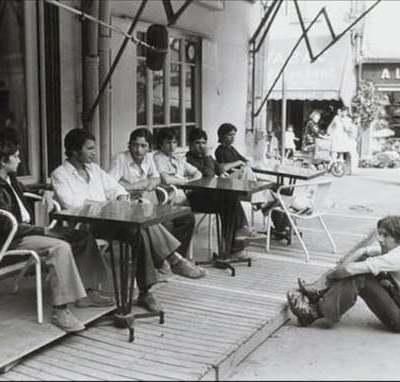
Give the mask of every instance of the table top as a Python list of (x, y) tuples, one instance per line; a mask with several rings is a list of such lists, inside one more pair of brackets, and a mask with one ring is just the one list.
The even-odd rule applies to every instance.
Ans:
[(184, 185), (179, 186), (184, 189), (197, 190), (214, 190), (226, 192), (226, 191), (240, 193), (238, 194), (250, 195), (259, 191), (265, 190), (273, 187), (274, 183), (266, 181), (249, 181), (236, 179), (216, 177), (212, 177), (208, 178), (201, 178), (201, 179), (189, 182)]
[(323, 175), (326, 173), (326, 169), (320, 170), (298, 167), (292, 165), (286, 164), (278, 164), (280, 163), (269, 164), (266, 162), (259, 162), (261, 163), (256, 163), (252, 166), (252, 170), (257, 173), (259, 173), (271, 175), (284, 176), (302, 180), (309, 180)]
[(58, 220), (62, 220), (89, 223), (97, 222), (116, 223), (134, 225), (144, 228), (169, 220), (186, 215), (191, 213), (191, 209), (187, 207), (168, 205), (160, 205), (133, 203), (126, 201), (95, 202), (90, 201), (80, 208), (60, 211), (52, 213), (52, 217)]

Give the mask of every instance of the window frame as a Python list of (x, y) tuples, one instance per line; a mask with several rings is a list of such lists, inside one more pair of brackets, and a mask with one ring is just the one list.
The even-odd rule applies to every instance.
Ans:
[[(169, 48), (162, 70), (164, 78), (163, 94), (164, 102), (164, 123), (160, 124), (155, 124), (153, 110), (154, 106), (153, 99), (153, 81), (154, 73), (146, 67), (146, 124), (138, 124), (137, 112), (138, 96), (136, 91), (135, 104), (136, 116), (135, 127), (147, 127), (152, 131), (155, 129), (180, 127), (180, 134), (178, 138), (178, 150), (187, 150), (187, 142), (186, 132), (188, 127), (195, 126), (201, 128), (201, 105), (202, 91), (201, 86), (202, 64), (202, 40), (200, 36), (185, 31), (185, 32), (175, 29), (168, 29), (168, 38), (177, 38), (181, 40), (180, 49), (180, 57), (179, 61), (171, 60), (171, 53)], [(171, 82), (171, 63), (178, 63), (181, 69), (180, 72), (180, 122), (171, 122), (170, 118), (171, 114), (170, 94)], [(195, 68), (194, 73), (195, 78), (193, 82), (195, 98), (193, 102), (194, 112), (194, 122), (187, 122), (186, 117), (186, 85), (185, 81), (186, 69), (192, 66)], [(193, 63), (187, 62), (185, 53), (185, 41), (194, 41), (197, 47), (196, 57)], [(145, 33), (150, 24), (141, 22), (134, 33)], [(137, 68), (139, 60), (144, 61), (145, 57), (137, 55), (137, 48), (135, 51), (135, 64)], [(137, 69), (135, 71), (135, 87), (137, 90)]]
[(40, 179), (41, 168), (40, 141), (40, 92), (39, 71), (40, 67), (39, 63), (38, 34), (37, 26), (39, 21), (38, 14), (38, 10), (36, 6), (37, 2), (28, 1), (24, 1), (24, 36), (25, 40), (24, 53), (26, 97), (26, 106), (25, 104), (28, 135), (28, 166), (30, 174), (17, 177), (23, 184), (30, 184), (37, 183)]

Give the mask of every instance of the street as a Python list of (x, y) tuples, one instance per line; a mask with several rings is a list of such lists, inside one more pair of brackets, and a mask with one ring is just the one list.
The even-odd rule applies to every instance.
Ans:
[[(232, 375), (231, 380), (377, 380), (399, 380), (400, 365), (397, 361), (397, 352), (393, 350), (400, 348), (400, 336), (386, 331), (374, 315), (360, 299), (352, 310), (346, 313), (340, 323), (333, 328), (329, 328), (322, 320), (306, 328), (297, 327), (293, 319), (268, 339), (235, 369)], [(333, 188), (334, 208), (335, 213), (368, 215), (380, 217), (389, 214), (400, 213), (400, 204), (396, 202), (400, 183), (400, 171), (396, 169), (359, 169), (358, 175), (337, 179)], [(352, 227), (342, 227), (344, 231)]]

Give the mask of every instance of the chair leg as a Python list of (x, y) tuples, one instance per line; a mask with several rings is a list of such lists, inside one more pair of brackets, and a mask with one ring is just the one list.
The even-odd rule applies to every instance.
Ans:
[(305, 252), (305, 260), (307, 263), (310, 259), (309, 251), (308, 250), (296, 225), (290, 215), (287, 214), (290, 224), (300, 242), (304, 252)]
[(270, 250), (271, 232), (271, 228), (272, 218), (271, 220), (272, 210), (274, 209), (271, 209), (268, 214), (267, 226), (266, 231), (266, 252), (269, 252)]
[(34, 258), (36, 275), (36, 289), (37, 311), (38, 323), (41, 324), (43, 323), (43, 304), (42, 285), (41, 264), (40, 258), (39, 257), (36, 253), (32, 253), (32, 257)]
[(199, 228), (201, 224), (204, 220), (206, 218), (207, 214), (203, 214), (195, 226), (195, 227), (194, 231), (197, 232), (199, 231)]
[(188, 249), (187, 259), (190, 261), (194, 260), (193, 259), (193, 236), (192, 239), (191, 238), (190, 243)]
[(209, 254), (211, 253), (212, 249), (212, 240), (213, 242), (212, 233), (212, 214), (209, 214), (208, 229), (208, 248)]
[(34, 264), (35, 264), (35, 260), (32, 256), (27, 262), (23, 269), (20, 271), (15, 280), (13, 289), (13, 293), (18, 293), (20, 283), (25, 276), (30, 267)]
[(333, 251), (333, 253), (336, 253), (337, 250), (336, 245), (326, 225), (326, 224), (323, 219), (322, 216), (319, 216), (319, 218), (320, 222), (326, 233), (331, 244)]

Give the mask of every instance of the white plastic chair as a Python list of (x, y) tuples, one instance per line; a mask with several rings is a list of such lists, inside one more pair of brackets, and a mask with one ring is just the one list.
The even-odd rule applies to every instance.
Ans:
[[(18, 293), (19, 285), (26, 273), (33, 264), (33, 261), (29, 260), (25, 266), (21, 271), (16, 278), (14, 286), (14, 293)], [(99, 249), (102, 257), (105, 258), (107, 250), (109, 249), (109, 244), (106, 240), (100, 239), (96, 239), (96, 242)], [(23, 197), (37, 201), (42, 202), (45, 200), (44, 197), (33, 193), (25, 192)], [(61, 206), (54, 198), (50, 198), (53, 205), (53, 211), (57, 212), (61, 211)], [(51, 229), (55, 227), (57, 223), (57, 220), (54, 220), (49, 223), (48, 228)], [(81, 224), (79, 223), (73, 228), (78, 229)], [(103, 289), (101, 285), (99, 285), (99, 289)]]
[[(267, 225), (266, 252), (270, 251), (271, 227), (271, 216), (273, 210), (279, 210), (284, 212), (287, 216), (292, 229), (300, 242), (305, 254), (305, 261), (308, 262), (310, 258), (310, 255), (296, 224), (296, 220), (308, 220), (317, 218), (327, 235), (333, 250), (333, 253), (336, 253), (336, 245), (323, 219), (323, 215), (325, 215), (324, 209), (333, 180), (331, 179), (326, 179), (316, 182), (308, 182), (303, 184), (289, 185), (284, 185), (279, 188), (276, 194), (280, 204), (280, 206), (273, 208), (269, 211)], [(300, 188), (305, 189), (307, 187), (311, 194), (309, 199), (311, 204), (311, 208), (303, 212), (299, 211), (295, 211), (290, 207), (290, 203), (287, 199), (283, 198), (281, 192), (285, 189), (294, 189), (294, 193), (295, 195), (295, 190)]]
[(10, 250), (9, 248), (14, 238), (18, 228), (18, 224), (16, 218), (10, 212), (0, 209), (0, 215), (7, 219), (10, 223), (11, 227), (10, 231), (0, 251), (0, 262), (6, 256), (30, 256), (28, 263), (30, 264), (35, 263), (36, 289), (37, 315), (38, 324), (43, 324), (43, 300), (42, 287), (41, 264), (40, 257), (35, 251), (31, 250), (25, 250), (21, 249), (15, 250)]

